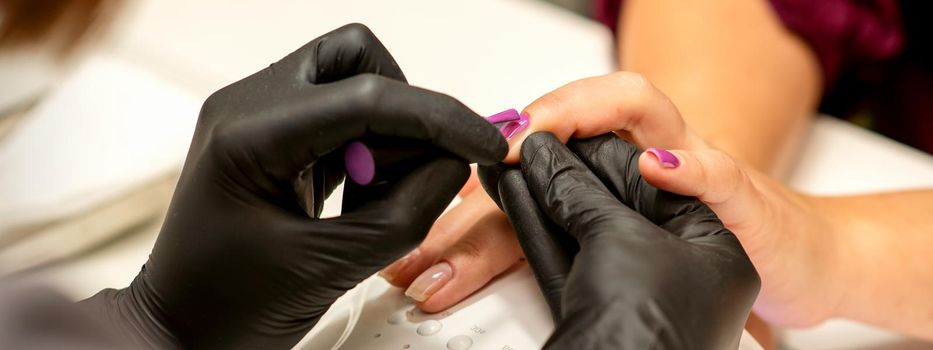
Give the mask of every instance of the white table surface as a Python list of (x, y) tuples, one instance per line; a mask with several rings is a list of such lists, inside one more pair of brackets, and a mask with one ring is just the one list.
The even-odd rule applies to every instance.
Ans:
[[(393, 1), (302, 1), (140, 0), (131, 5), (102, 54), (158, 75), (200, 100), (212, 91), (268, 65), (314, 37), (348, 22), (367, 23), (396, 57), (411, 83), (454, 95), (482, 115), (510, 107), (521, 108), (540, 95), (567, 82), (584, 77), (606, 73), (613, 69), (611, 35), (600, 25), (554, 7), (531, 0), (482, 0), (460, 1), (419, 0)], [(824, 116), (816, 121), (797, 164), (787, 180), (794, 187), (814, 193), (837, 194), (933, 186), (933, 157)], [(143, 232), (98, 250), (95, 254), (44, 273), (42, 277), (75, 298), (85, 297), (104, 287), (126, 286), (145, 260), (159, 226), (154, 224)], [(811, 330), (787, 332), (787, 345), (801, 349), (921, 349), (931, 345), (907, 341), (894, 335), (844, 321), (832, 321)]]

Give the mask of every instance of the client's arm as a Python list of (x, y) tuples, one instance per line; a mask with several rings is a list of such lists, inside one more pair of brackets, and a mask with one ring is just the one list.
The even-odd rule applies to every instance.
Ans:
[(933, 256), (929, 253), (933, 245), (933, 189), (842, 197), (822, 197), (812, 198), (815, 207), (834, 222), (834, 226), (845, 228), (835, 234), (846, 250), (841, 252), (837, 267), (842, 279), (839, 304), (835, 315), (863, 321), (899, 331), (933, 341), (933, 274)]
[(929, 250), (933, 243), (933, 189), (837, 197), (816, 197), (793, 192), (776, 182), (715, 150), (700, 151), (672, 151), (680, 161), (677, 168), (663, 168), (649, 155), (643, 155), (640, 164), (645, 178), (654, 185), (681, 194), (697, 196), (711, 207), (742, 242), (763, 278), (763, 290), (754, 310), (765, 318), (779, 324), (797, 326), (810, 325), (831, 317), (842, 317), (861, 321), (933, 341), (933, 300), (929, 296), (933, 289), (933, 262)]
[[(777, 324), (792, 326), (808, 326), (831, 317), (851, 318), (927, 339), (933, 339), (933, 299), (927, 297), (933, 289), (933, 261), (928, 252), (933, 241), (933, 190), (838, 197), (815, 197), (795, 192), (743, 162), (708, 144), (686, 125), (670, 101), (642, 75), (621, 72), (573, 82), (536, 101), (527, 109), (533, 117), (531, 130), (549, 130), (562, 140), (590, 137), (613, 130), (642, 148), (652, 150), (639, 157), (640, 172), (646, 181), (664, 190), (696, 197), (708, 205), (739, 239), (762, 278), (762, 289), (755, 307), (758, 314)], [(614, 103), (607, 102), (607, 95), (617, 96)], [(669, 152), (654, 147), (677, 149)]]
[(680, 1), (676, 0), (626, 0), (620, 18), (618, 44), (620, 69), (643, 74), (671, 99), (681, 112), (687, 124), (712, 145), (770, 175), (777, 175), (785, 168), (799, 139), (804, 133), (819, 100), (822, 87), (820, 67), (817, 58), (807, 45), (785, 28), (767, 0)]

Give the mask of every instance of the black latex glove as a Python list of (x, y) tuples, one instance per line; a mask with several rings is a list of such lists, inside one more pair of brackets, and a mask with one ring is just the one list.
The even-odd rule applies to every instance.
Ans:
[[(528, 260), (557, 319), (557, 328), (545, 347), (551, 349), (722, 349), (735, 348), (760, 284), (757, 273), (734, 235), (724, 227), (712, 211), (698, 200), (661, 191), (645, 182), (638, 172), (639, 149), (612, 134), (584, 140), (571, 140), (566, 147), (550, 133), (540, 132), (529, 136), (522, 145), (521, 170), (503, 166), (481, 167), (482, 184), (502, 206), (515, 228)], [(564, 243), (569, 234), (579, 246)]]
[[(356, 24), (340, 28), (311, 42), (276, 63), (211, 95), (204, 103), (186, 162), (163, 227), (147, 263), (128, 289), (103, 291), (83, 304), (103, 314), (145, 346), (272, 349), (292, 347), (305, 335), (337, 297), (416, 246), (469, 176), (468, 162), (492, 164), (504, 158), (508, 146), (496, 128), (452, 97), (408, 85), (398, 65), (374, 35), (364, 26)], [(347, 183), (341, 217), (316, 220), (323, 199), (344, 178), (340, 148), (348, 142), (366, 135), (380, 135), (420, 141), (438, 151), (401, 178), (378, 186), (361, 187)]]

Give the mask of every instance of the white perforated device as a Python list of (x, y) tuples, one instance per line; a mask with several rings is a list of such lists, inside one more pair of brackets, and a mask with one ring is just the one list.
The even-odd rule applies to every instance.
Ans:
[[(427, 314), (418, 310), (399, 288), (393, 287), (377, 276), (371, 277), (339, 299), (297, 347), (303, 349), (391, 350), (438, 349), (462, 350), (473, 349), (518, 350), (540, 349), (554, 328), (545, 302), (527, 265), (521, 265), (504, 274), (464, 301), (441, 313)], [(745, 332), (739, 348), (743, 350), (761, 350), (760, 346)]]

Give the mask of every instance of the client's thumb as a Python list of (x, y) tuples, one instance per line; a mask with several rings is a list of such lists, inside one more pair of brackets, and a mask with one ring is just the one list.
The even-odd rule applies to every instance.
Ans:
[(759, 190), (755, 185), (752, 174), (730, 156), (718, 150), (712, 149), (697, 151), (675, 150), (667, 150), (660, 148), (648, 148), (639, 158), (639, 169), (642, 176), (648, 183), (663, 190), (683, 195), (697, 197), (711, 208), (725, 225), (739, 235), (745, 226), (759, 221), (758, 215), (763, 214), (766, 205)]

